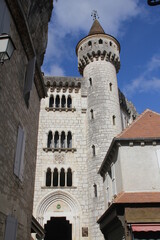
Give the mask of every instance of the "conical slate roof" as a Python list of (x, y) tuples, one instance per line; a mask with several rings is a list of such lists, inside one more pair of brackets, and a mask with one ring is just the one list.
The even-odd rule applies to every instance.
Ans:
[(102, 27), (97, 19), (94, 20), (96, 21), (94, 21), (90, 30), (88, 36), (96, 34), (105, 34), (105, 33)]

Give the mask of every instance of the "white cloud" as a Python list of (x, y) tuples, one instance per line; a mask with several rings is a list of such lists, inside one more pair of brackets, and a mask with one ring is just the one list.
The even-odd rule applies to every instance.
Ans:
[(135, 94), (136, 93), (141, 93), (156, 92), (160, 93), (160, 78), (155, 77), (156, 70), (160, 70), (160, 56), (156, 55), (154, 55), (151, 59), (146, 65), (145, 67), (145, 71), (137, 77), (138, 78), (132, 80), (129, 84), (124, 87), (123, 91), (127, 97)]
[(60, 66), (56, 65), (52, 64), (54, 65), (51, 65), (50, 69), (49, 67), (49, 71), (47, 70), (46, 72), (44, 68), (44, 74), (47, 76), (65, 76), (65, 72), (64, 71)]
[(157, 69), (158, 67), (160, 70), (160, 56), (156, 55), (154, 56), (153, 56), (151, 60), (148, 64), (148, 71), (150, 72)]
[(72, 32), (72, 34), (81, 30), (85, 31), (87, 33), (91, 27), (92, 19), (90, 16), (93, 10), (97, 10), (100, 18), (100, 21), (104, 27), (105, 31), (108, 33), (117, 34), (120, 26), (122, 22), (128, 18), (135, 16), (139, 13), (138, 0), (117, 0), (113, 1), (99, 0), (100, 1), (94, 0), (83, 0), (79, 1), (71, 0), (59, 0), (55, 6), (55, 17), (59, 26), (63, 28), (63, 33), (68, 33)]
[[(68, 42), (68, 48), (65, 39), (68, 36), (73, 39), (78, 36), (83, 32), (87, 35), (89, 31), (93, 21), (90, 15), (93, 10), (97, 10), (100, 18), (99, 20), (104, 29), (106, 33), (116, 36), (122, 30), (121, 25), (127, 20), (138, 15), (140, 13), (140, 9), (138, 5), (139, 0), (117, 0), (113, 1), (99, 0), (83, 0), (79, 1), (73, 0), (59, 0), (56, 2), (54, 2), (54, 7), (52, 16), (52, 20), (50, 24), (49, 30), (48, 45), (45, 58), (45, 62), (49, 62), (51, 60), (58, 61), (59, 64), (65, 56), (66, 59), (70, 56), (69, 52), (71, 47)], [(68, 35), (71, 34), (71, 36)]]
[(160, 92), (160, 78), (152, 77), (154, 78), (147, 79), (143, 76), (133, 80), (129, 85), (125, 86), (125, 87), (123, 91), (124, 92), (126, 96), (131, 96), (135, 94), (135, 93), (139, 93), (156, 92)]

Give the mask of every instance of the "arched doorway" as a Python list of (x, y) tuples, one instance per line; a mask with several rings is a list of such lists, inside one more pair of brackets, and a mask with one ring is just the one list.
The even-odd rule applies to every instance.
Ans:
[(52, 239), (61, 240), (72, 240), (72, 224), (69, 223), (69, 221), (67, 221), (65, 217), (51, 217), (51, 218), (48, 222), (47, 220), (47, 224), (45, 224), (45, 236), (44, 240), (54, 240)]
[[(81, 238), (80, 224), (81, 216), (81, 208), (77, 200), (71, 194), (64, 191), (58, 190), (59, 191), (51, 192), (52, 193), (46, 195), (43, 199), (41, 199), (37, 207), (36, 214), (36, 218), (42, 226), (47, 227), (47, 224), (53, 222), (51, 219), (55, 219), (55, 223), (59, 221), (61, 221), (60, 223), (67, 222), (70, 227), (67, 229), (71, 229), (71, 233), (70, 238), (64, 239), (67, 240), (80, 240)], [(55, 237), (51, 237), (53, 238), (45, 238), (45, 240), (49, 240), (53, 239), (58, 240), (63, 240), (63, 238)], [(52, 229), (53, 226), (49, 228)], [(61, 224), (58, 225), (61, 226)]]

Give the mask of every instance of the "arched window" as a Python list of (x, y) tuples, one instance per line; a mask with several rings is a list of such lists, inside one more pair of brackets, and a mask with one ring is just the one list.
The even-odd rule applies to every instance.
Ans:
[(92, 145), (92, 152), (94, 157), (96, 153), (95, 152), (95, 147), (96, 146)]
[(60, 186), (65, 186), (65, 172), (64, 168), (62, 168), (60, 174)]
[(109, 86), (111, 92), (112, 90), (112, 83), (109, 83)]
[(94, 182), (93, 188), (94, 186), (94, 196), (97, 197), (97, 186)]
[(51, 186), (51, 170), (52, 169), (48, 168), (46, 174), (46, 186)]
[(91, 87), (92, 85), (92, 78), (89, 78), (89, 81)]
[(113, 125), (117, 124), (116, 123), (116, 116), (114, 114), (112, 117)]
[(68, 132), (67, 139), (67, 148), (72, 148), (72, 136), (71, 132)]
[(53, 95), (51, 95), (49, 101), (49, 107), (53, 107), (54, 103), (54, 99)]
[(99, 39), (99, 44), (103, 44), (103, 40), (101, 39)]
[(91, 115), (91, 119), (94, 119), (94, 116), (93, 109), (90, 110)]
[(66, 106), (66, 97), (63, 95), (61, 100), (61, 104), (62, 108), (65, 108)]
[(53, 186), (58, 186), (58, 170), (59, 169), (55, 168), (53, 174)]
[(61, 148), (65, 148), (65, 132), (63, 131), (61, 135)]
[(56, 97), (55, 103), (55, 107), (58, 108), (60, 107), (60, 98), (58, 94)]
[(58, 131), (56, 131), (54, 137), (54, 148), (59, 148), (59, 135)]
[(112, 46), (112, 42), (110, 40), (110, 46)]
[(72, 172), (71, 168), (68, 168), (67, 173), (67, 186), (72, 186)]
[(68, 96), (67, 103), (67, 108), (72, 108), (72, 101), (71, 96)]
[(48, 135), (47, 148), (51, 148), (52, 146), (51, 147), (52, 143), (53, 136), (51, 131), (49, 131)]
[(88, 46), (92, 46), (92, 42), (90, 40), (88, 43)]

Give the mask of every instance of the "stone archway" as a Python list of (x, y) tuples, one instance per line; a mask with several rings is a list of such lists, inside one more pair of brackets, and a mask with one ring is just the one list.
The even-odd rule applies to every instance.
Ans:
[(72, 226), (72, 239), (70, 240), (80, 240), (80, 225), (81, 209), (79, 204), (77, 200), (70, 194), (64, 191), (56, 191), (54, 192), (46, 195), (40, 202), (37, 209), (36, 213), (36, 217), (39, 222), (43, 226), (48, 223), (46, 221), (50, 221), (52, 217), (59, 218), (66, 218), (66, 219)]

